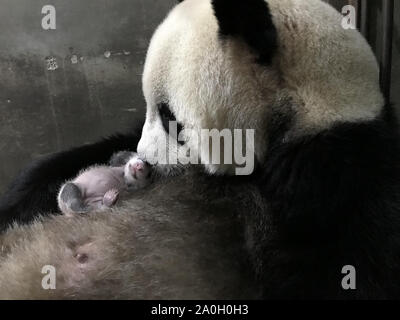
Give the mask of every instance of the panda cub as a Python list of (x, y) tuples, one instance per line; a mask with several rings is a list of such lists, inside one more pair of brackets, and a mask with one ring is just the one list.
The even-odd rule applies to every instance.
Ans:
[(60, 209), (65, 215), (69, 216), (86, 213), (93, 211), (105, 211), (114, 206), (120, 197), (132, 191), (140, 189), (149, 185), (151, 181), (151, 168), (149, 164), (139, 158), (136, 153), (126, 152), (120, 152), (113, 155), (109, 166), (101, 165), (92, 166), (82, 171), (77, 177), (72, 180), (67, 182), (62, 186), (58, 195), (58, 205)]

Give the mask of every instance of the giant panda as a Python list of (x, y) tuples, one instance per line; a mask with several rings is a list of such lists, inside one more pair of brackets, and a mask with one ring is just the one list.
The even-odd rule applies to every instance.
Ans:
[[(261, 299), (268, 298), (299, 299), (332, 299), (400, 298), (400, 196), (399, 139), (397, 125), (389, 102), (384, 99), (380, 90), (378, 65), (370, 47), (358, 31), (342, 28), (340, 14), (321, 0), (184, 0), (177, 4), (155, 32), (149, 47), (143, 75), (143, 89), (147, 107), (146, 120), (140, 137), (136, 134), (118, 135), (94, 144), (56, 154), (35, 162), (21, 173), (0, 202), (1, 221), (4, 231), (0, 238), (0, 299), (36, 298), (214, 299)], [(154, 165), (160, 177), (153, 185), (106, 213), (96, 213), (70, 218), (56, 215), (56, 193), (61, 183), (86, 166), (105, 162), (113, 152), (136, 149), (141, 157)], [(234, 174), (239, 164), (218, 164), (207, 161), (211, 148), (195, 142), (192, 135), (201, 129), (255, 129), (254, 153), (255, 169), (251, 175), (239, 176)], [(57, 273), (56, 290), (44, 290), (41, 285), (44, 265), (55, 266)], [(177, 164), (160, 163), (157, 158), (160, 151), (172, 152), (179, 160)], [(198, 152), (199, 165), (183, 165), (183, 159), (189, 148)], [(180, 132), (170, 133), (168, 124), (176, 120)], [(346, 270), (353, 270), (353, 285), (347, 286)]]

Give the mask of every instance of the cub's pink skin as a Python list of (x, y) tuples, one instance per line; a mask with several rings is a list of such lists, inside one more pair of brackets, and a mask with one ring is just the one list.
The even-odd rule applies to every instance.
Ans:
[(129, 190), (135, 190), (143, 188), (150, 184), (151, 166), (147, 163), (142, 160), (135, 154), (127, 163), (124, 168), (124, 172), (125, 182), (128, 186)]
[(65, 214), (69, 216), (86, 213), (93, 211), (105, 211), (115, 205), (119, 197), (131, 191), (137, 190), (145, 187), (151, 183), (151, 166), (137, 157), (134, 153), (125, 165), (116, 167), (110, 166), (96, 166), (88, 168), (81, 173), (73, 180), (64, 184), (61, 189), (58, 196), (58, 202), (60, 210)]

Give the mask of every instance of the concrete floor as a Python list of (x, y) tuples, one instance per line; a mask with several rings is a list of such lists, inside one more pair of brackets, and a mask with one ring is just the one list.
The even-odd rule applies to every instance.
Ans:
[[(176, 0), (32, 0), (0, 0), (0, 107), (0, 194), (16, 173), (31, 160), (46, 154), (97, 140), (99, 137), (111, 134), (118, 130), (124, 131), (134, 119), (144, 118), (144, 104), (141, 87), (141, 74), (149, 40), (155, 28), (174, 4)], [(400, 107), (400, 32), (400, 3), (396, 2), (396, 23), (394, 49), (393, 99)], [(57, 30), (46, 31), (41, 28), (42, 7), (51, 2), (57, 10)], [(58, 69), (49, 71), (48, 60), (55, 57)], [(334, 0), (339, 8), (344, 0)]]

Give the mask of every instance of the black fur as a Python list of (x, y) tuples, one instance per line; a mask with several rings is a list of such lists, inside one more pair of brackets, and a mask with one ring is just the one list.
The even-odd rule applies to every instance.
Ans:
[[(178, 140), (179, 135), (183, 129), (183, 125), (177, 121), (175, 116), (172, 112), (169, 106), (169, 104), (164, 102), (165, 103), (162, 103), (158, 104), (158, 109), (159, 113), (163, 126), (164, 129), (174, 140), (175, 138), (179, 145), (184, 145), (184, 142)], [(177, 128), (177, 132), (174, 133), (170, 132), (170, 122), (176, 122)]]
[[(57, 199), (57, 195), (61, 186), (65, 181), (73, 178), (83, 169), (95, 164), (107, 164), (112, 155), (116, 152), (124, 150), (136, 151), (136, 147), (140, 137), (140, 131), (132, 130), (133, 132), (125, 135), (121, 134), (113, 136), (96, 143), (53, 154), (45, 157), (34, 162), (21, 172), (5, 193), (0, 199), (0, 231), (5, 229), (9, 225), (14, 222), (27, 223), (33, 220), (37, 215), (41, 214), (46, 215), (50, 213), (58, 212)], [(141, 128), (140, 124), (137, 128)]]
[[(247, 217), (249, 242), (256, 269), (264, 285), (264, 297), (283, 298), (398, 298), (400, 294), (400, 153), (398, 129), (394, 122), (383, 116), (377, 120), (363, 123), (343, 123), (314, 135), (309, 135), (288, 143), (282, 139), (284, 124), (272, 126), (277, 131), (270, 134), (276, 138), (270, 142), (267, 161), (257, 174), (263, 176), (259, 181), (260, 194), (263, 200), (258, 202), (252, 216)], [(353, 265), (357, 272), (357, 291), (344, 291), (341, 286), (341, 268), (346, 265)]]
[(253, 49), (259, 54), (258, 63), (263, 64), (270, 64), (273, 57), (277, 49), (277, 31), (273, 23), (267, 2), (263, 0), (213, 0), (212, 2), (215, 14), (219, 23), (221, 36), (236, 36), (240, 37)]

